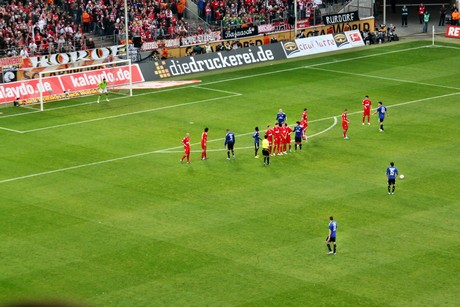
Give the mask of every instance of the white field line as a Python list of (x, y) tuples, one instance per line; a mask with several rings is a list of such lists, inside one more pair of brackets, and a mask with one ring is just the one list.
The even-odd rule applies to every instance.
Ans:
[[(41, 111), (31, 106), (26, 105), (22, 105), (21, 108), (22, 108), (34, 111), (34, 112), (38, 112)], [(24, 113), (20, 113), (22, 114), (15, 114), (16, 116), (19, 115), (24, 115)]]
[(149, 151), (151, 152), (147, 152), (136, 154), (126, 156), (112, 159), (104, 160), (90, 163), (78, 165), (75, 166), (58, 169), (28, 175), (12, 178), (1, 180), (0, 179), (0, 184), (9, 182), (41, 176), (56, 173), (88, 167), (93, 166), (124, 160), (149, 155), (154, 153), (158, 151)]
[(242, 94), (234, 94), (232, 95), (219, 97), (202, 100), (195, 101), (184, 103), (173, 105), (166, 106), (150, 109), (120, 114), (81, 121), (73, 122), (57, 125), (27, 130), (22, 131), (21, 133), (28, 133), (46, 130), (75, 125), (86, 123), (95, 122), (110, 119), (117, 118), (134, 115), (152, 112), (168, 109), (191, 105), (201, 103), (208, 102), (234, 97), (241, 95)]
[(456, 50), (460, 49), (460, 47), (452, 46), (435, 45), (434, 45), (433, 47), (441, 48), (454, 49), (458, 49)]
[(365, 58), (374, 57), (390, 54), (409, 51), (425, 48), (431, 47), (431, 45), (427, 45), (425, 46), (421, 46), (417, 47), (391, 51), (362, 56), (354, 57), (346, 59), (338, 60), (304, 66), (295, 67), (286, 69), (278, 70), (262, 73), (251, 75), (244, 76), (216, 81), (206, 83), (202, 83), (202, 85), (209, 85), (227, 82), (234, 81), (256, 77), (291, 71), (301, 69), (312, 67), (327, 65), (350, 61), (360, 60)]
[(447, 86), (420, 82), (387, 77), (377, 76), (365, 74), (353, 73), (348, 72), (329, 69), (319, 68), (314, 67), (310, 66), (311, 67), (304, 67), (307, 69), (311, 69), (320, 71), (331, 72), (335, 74), (343, 74), (362, 77), (369, 78), (385, 80), (390, 81), (394, 81), (402, 83), (408, 83), (412, 84), (428, 86), (432, 87), (436, 87), (455, 90), (460, 92), (460, 88), (456, 87)]
[(200, 89), (204, 89), (206, 90), (219, 92), (227, 94), (234, 96), (240, 96), (243, 94), (239, 93), (233, 92), (222, 90), (210, 88), (205, 87), (198, 85), (194, 85), (196, 86), (192, 86), (192, 87)]
[(24, 133), (21, 131), (17, 130), (4, 127), (0, 127), (0, 130), (3, 130), (16, 133)]

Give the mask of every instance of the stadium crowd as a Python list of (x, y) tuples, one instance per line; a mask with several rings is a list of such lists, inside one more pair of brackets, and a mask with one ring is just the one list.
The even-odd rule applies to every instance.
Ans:
[[(0, 7), (0, 56), (6, 56), (48, 54), (95, 48), (94, 42), (87, 34), (102, 36), (124, 34), (124, 0), (8, 0), (6, 4)], [(129, 36), (141, 36), (143, 41), (154, 41), (158, 39), (171, 38), (193, 34), (201, 34), (208, 30), (199, 25), (190, 25), (184, 17), (186, 10), (186, 0), (128, 0)], [(247, 26), (285, 20), (289, 17), (288, 10), (293, 1), (283, 0), (197, 0), (198, 14), (209, 26), (218, 28), (225, 27)], [(313, 7), (312, 0), (299, 0), (298, 5), (300, 18), (308, 18)]]

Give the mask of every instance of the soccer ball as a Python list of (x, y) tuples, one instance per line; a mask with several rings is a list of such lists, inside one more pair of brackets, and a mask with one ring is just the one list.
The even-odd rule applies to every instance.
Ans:
[(405, 177), (402, 173), (399, 177), (400, 179), (404, 179)]

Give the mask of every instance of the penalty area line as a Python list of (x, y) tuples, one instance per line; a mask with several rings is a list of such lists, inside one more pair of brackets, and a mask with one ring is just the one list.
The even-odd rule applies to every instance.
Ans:
[(235, 97), (241, 95), (236, 93), (232, 95), (213, 98), (195, 101), (166, 106), (150, 109), (132, 112), (103, 117), (74, 122), (51, 126), (27, 130), (22, 131), (22, 133), (28, 133), (46, 130), (64, 127), (94, 122), (110, 119), (118, 118), (128, 116), (141, 114), (179, 107), (208, 102)]
[(24, 133), (23, 131), (12, 129), (4, 127), (0, 127), (0, 131), (1, 130), (12, 132), (21, 134)]

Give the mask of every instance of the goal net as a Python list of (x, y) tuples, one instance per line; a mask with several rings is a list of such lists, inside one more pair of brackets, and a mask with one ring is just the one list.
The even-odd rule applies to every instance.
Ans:
[(133, 70), (130, 59), (127, 60), (116, 60), (116, 61), (78, 67), (40, 72), (37, 85), (39, 96), (36, 102), (40, 106), (40, 110), (43, 111), (45, 102), (74, 98), (89, 95), (100, 95), (98, 86), (104, 78), (108, 83), (107, 90), (109, 98), (117, 95), (132, 96)]

